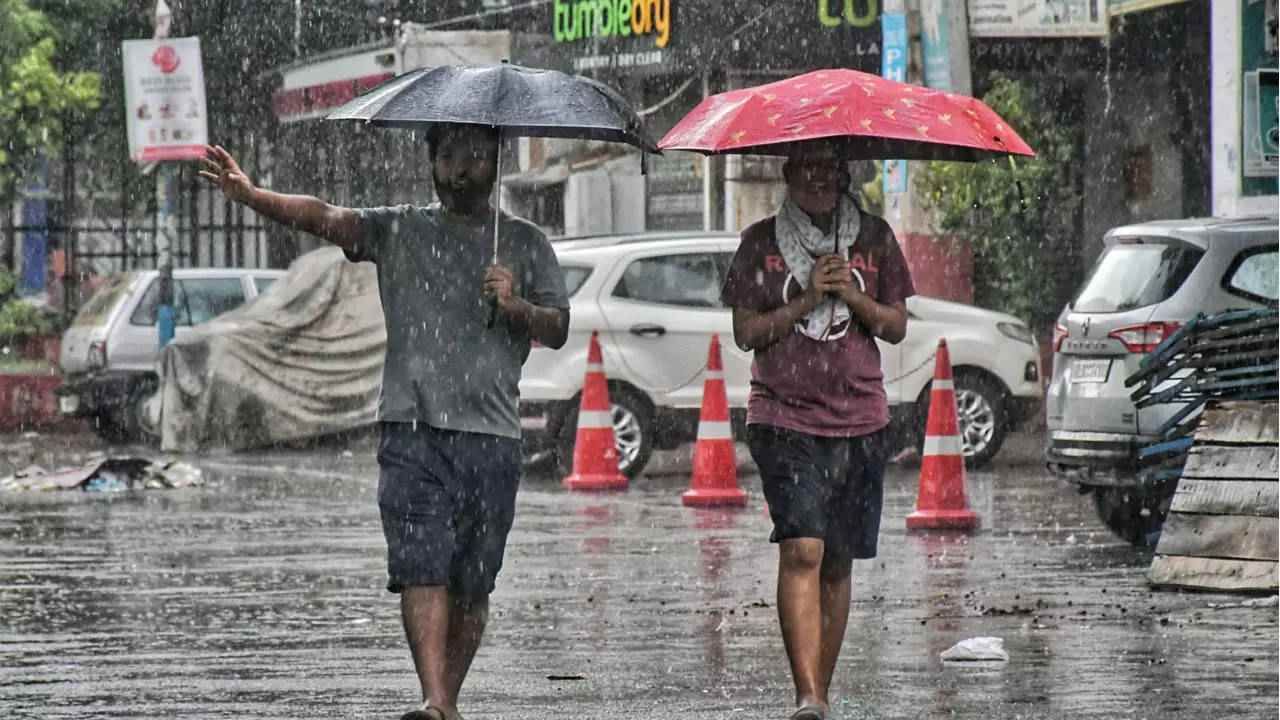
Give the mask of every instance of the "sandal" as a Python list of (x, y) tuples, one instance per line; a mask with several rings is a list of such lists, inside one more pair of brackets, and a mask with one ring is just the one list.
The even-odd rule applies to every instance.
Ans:
[(417, 709), (412, 710), (402, 715), (400, 720), (448, 720), (446, 714), (438, 708), (425, 703)]
[(790, 720), (826, 720), (826, 710), (821, 706), (812, 704), (801, 706), (790, 716)]

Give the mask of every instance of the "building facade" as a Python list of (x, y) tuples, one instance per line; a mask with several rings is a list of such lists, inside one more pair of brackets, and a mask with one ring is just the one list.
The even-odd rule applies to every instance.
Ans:
[[(619, 90), (641, 113), (656, 139), (707, 95), (826, 67), (846, 67), (879, 74), (885, 69), (885, 17), (901, 12), (908, 32), (907, 80), (936, 85), (941, 72), (949, 86), (981, 96), (999, 75), (1054, 90), (1053, 118), (1077, 140), (1072, 177), (1080, 201), (1069, 214), (1075, 243), (1061, 252), (1065, 288), (1086, 272), (1110, 227), (1150, 219), (1266, 211), (1275, 209), (1275, 0), (1081, 0), (1038, 15), (1014, 12), (1014, 1), (844, 0), (714, 3), (703, 0), (552, 0), (543, 4), (486, 1), (423, 16), (382, 43), (310, 58), (283, 69), (275, 114), (282, 125), (276, 143), (306, 151), (275, 154), (271, 177), (283, 187), (317, 187), (340, 203), (418, 201), (430, 196), (425, 149), (411, 133), (359, 132), (315, 120), (320, 111), (299, 106), (298, 76), (329, 84), (315, 70), (340, 68), (342, 92), (314, 90), (334, 107), (372, 78), (443, 60), (428, 53), (407, 64), (406, 47), (448, 45), (468, 33), (496, 33), (500, 43), (462, 44), (446, 53), (454, 62), (492, 62), (500, 55), (520, 64), (554, 68), (593, 77)], [(784, 192), (777, 159), (671, 153), (641, 159), (635, 150), (605, 143), (523, 139), (508, 146), (503, 203), (557, 235), (659, 230), (740, 229), (775, 210)], [(916, 209), (903, 215), (889, 213), (926, 292), (962, 300), (972, 298), (966, 251), (935, 235), (927, 214)], [(941, 58), (939, 18), (959, 19)], [(878, 170), (865, 162), (858, 179), (871, 180)]]

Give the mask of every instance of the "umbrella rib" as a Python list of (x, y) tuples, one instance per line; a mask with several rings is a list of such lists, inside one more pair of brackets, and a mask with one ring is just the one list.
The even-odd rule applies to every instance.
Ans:
[(412, 82), (416, 77), (421, 75), (425, 71), (419, 70), (407, 74), (388, 83), (384, 87), (371, 91), (360, 106), (344, 115), (355, 116), (362, 112), (367, 113), (366, 121), (372, 121), (374, 117), (392, 98), (395, 92), (399, 91), (403, 86)]

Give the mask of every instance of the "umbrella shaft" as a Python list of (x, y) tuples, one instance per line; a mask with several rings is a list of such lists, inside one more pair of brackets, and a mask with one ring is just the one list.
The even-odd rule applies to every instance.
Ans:
[(493, 249), (493, 264), (498, 264), (498, 251), (500, 216), (501, 188), (502, 176), (502, 131), (499, 126), (497, 134), (497, 146), (494, 191), (494, 226)]

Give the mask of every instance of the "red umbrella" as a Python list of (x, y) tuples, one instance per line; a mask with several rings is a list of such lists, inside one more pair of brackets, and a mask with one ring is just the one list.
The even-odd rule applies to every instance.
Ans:
[(843, 139), (849, 158), (975, 161), (1008, 154), (1034, 156), (1034, 152), (1003, 119), (978, 99), (899, 82), (849, 69), (826, 69), (755, 87), (731, 91), (707, 97), (684, 118), (657, 144), (663, 150), (685, 150), (711, 154), (720, 153), (786, 155), (791, 144), (802, 141), (835, 138)]

